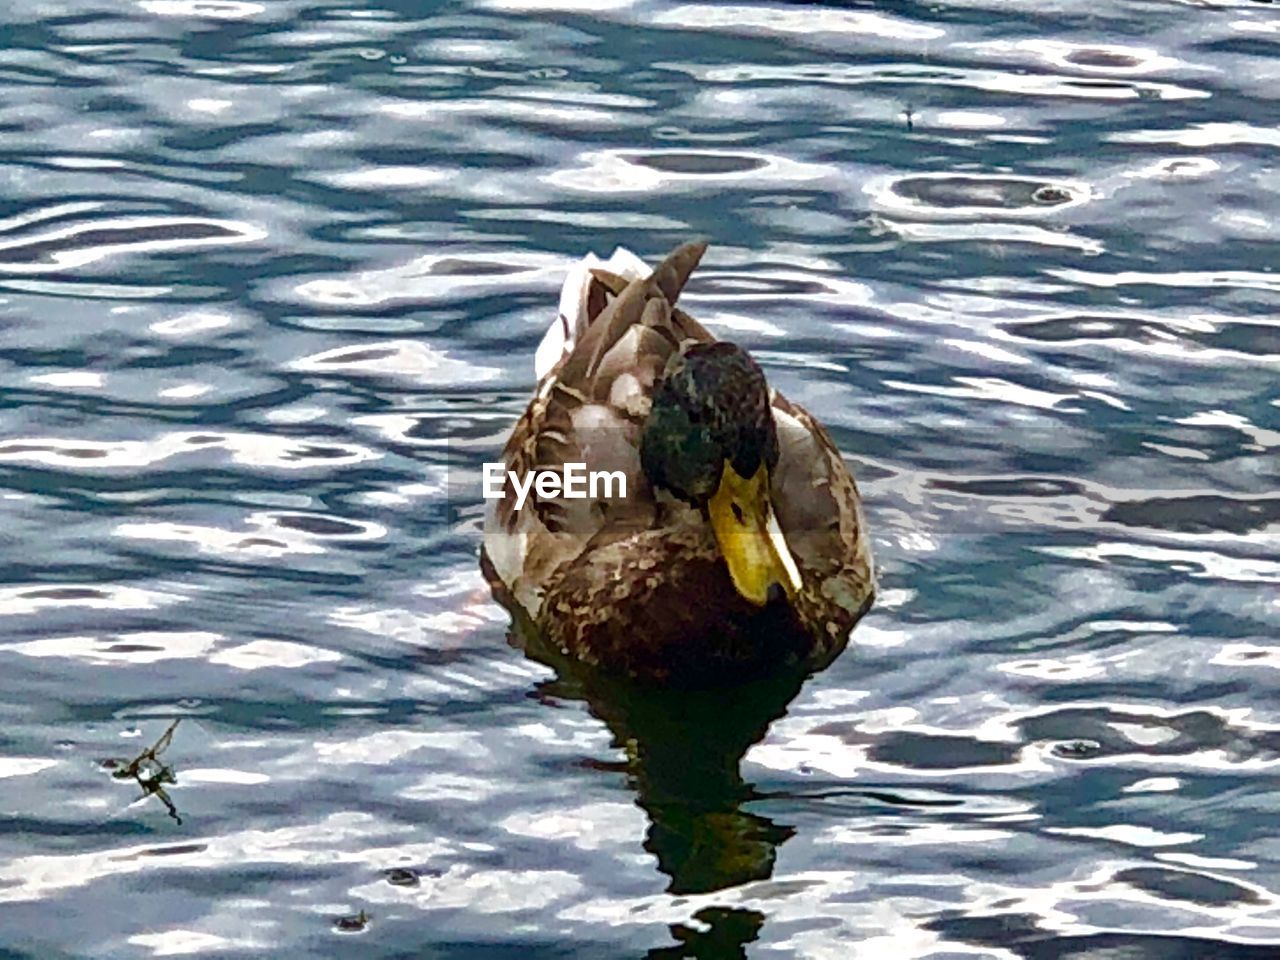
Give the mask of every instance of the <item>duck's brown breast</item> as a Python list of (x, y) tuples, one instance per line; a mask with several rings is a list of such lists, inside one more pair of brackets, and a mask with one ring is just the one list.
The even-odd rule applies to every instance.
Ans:
[(689, 529), (646, 530), (587, 550), (551, 578), (538, 620), (543, 638), (564, 654), (607, 671), (670, 684), (706, 685), (757, 676), (784, 663), (809, 660), (818, 639), (798, 618), (783, 594), (759, 608), (738, 595), (709, 530)]

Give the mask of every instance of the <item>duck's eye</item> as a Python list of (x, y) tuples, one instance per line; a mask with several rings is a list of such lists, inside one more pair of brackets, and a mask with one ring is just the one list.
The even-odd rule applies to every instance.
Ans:
[(735, 518), (739, 524), (745, 523), (744, 516), (742, 509), (737, 502), (731, 502), (731, 508)]

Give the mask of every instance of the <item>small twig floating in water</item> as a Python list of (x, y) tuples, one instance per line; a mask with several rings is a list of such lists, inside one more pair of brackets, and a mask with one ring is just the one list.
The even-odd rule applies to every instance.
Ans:
[[(176, 780), (172, 768), (157, 759), (170, 745), (173, 735), (182, 718), (174, 720), (157, 741), (122, 768), (114, 769), (112, 775), (114, 779), (123, 780), (134, 779), (142, 789), (144, 797), (156, 795), (165, 806), (169, 815), (177, 824), (182, 825), (182, 820), (172, 800), (164, 788), (165, 784), (175, 784)], [(106, 766), (117, 767), (121, 761), (107, 761)]]

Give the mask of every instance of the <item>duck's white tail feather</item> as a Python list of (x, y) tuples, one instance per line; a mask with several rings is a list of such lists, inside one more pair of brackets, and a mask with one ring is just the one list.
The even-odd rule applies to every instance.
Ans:
[(587, 299), (591, 268), (602, 268), (627, 279), (638, 279), (648, 276), (651, 270), (637, 255), (622, 247), (618, 247), (607, 260), (602, 260), (590, 252), (568, 270), (562, 289), (558, 315), (544, 336), (535, 354), (535, 373), (540, 382), (562, 358), (571, 351), (587, 324)]

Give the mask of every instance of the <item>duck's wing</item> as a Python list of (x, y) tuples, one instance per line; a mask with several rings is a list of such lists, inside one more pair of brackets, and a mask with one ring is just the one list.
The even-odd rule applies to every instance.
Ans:
[[(640, 432), (649, 411), (652, 392), (669, 359), (685, 339), (713, 339), (701, 326), (673, 306), (705, 248), (705, 244), (686, 244), (676, 249), (649, 276), (630, 280), (606, 270), (588, 270), (580, 297), (586, 322), (573, 331), (573, 346), (550, 368), (504, 449), (503, 460), (509, 476), (501, 500), (491, 500), (486, 520), (485, 549), (494, 571), (525, 608), (536, 615), (545, 583), (558, 567), (579, 554), (587, 542), (607, 527), (632, 528), (653, 522), (653, 499), (639, 462)], [(616, 482), (611, 497), (543, 498), (533, 488), (517, 510), (518, 495), (510, 478), (523, 485), (530, 474), (549, 472), (564, 476), (566, 464), (583, 464), (586, 472), (607, 471), (625, 483), (626, 497), (621, 497)]]
[[(669, 300), (671, 306), (669, 319), (671, 330), (680, 341), (689, 340), (705, 343), (714, 342), (716, 338), (695, 319), (675, 305), (675, 300), (706, 248), (706, 243), (690, 243), (678, 248), (654, 272), (661, 289), (674, 291)], [(632, 278), (612, 272), (607, 265), (590, 269), (592, 276), (606, 292), (616, 297), (623, 293)]]
[(650, 365), (660, 354), (663, 363), (688, 336), (713, 340), (707, 331), (681, 311), (676, 318), (675, 302), (706, 249), (706, 243), (687, 243), (677, 248), (643, 280), (631, 280), (618, 290), (618, 278), (603, 270), (592, 270), (591, 283), (606, 292), (606, 304), (593, 318), (560, 368), (552, 371), (558, 382), (594, 397), (605, 395), (613, 389), (615, 378), (634, 364)]
[(540, 382), (565, 356), (571, 353), (578, 339), (603, 308), (605, 291), (600, 285), (591, 284), (591, 272), (597, 269), (608, 271), (610, 275), (620, 278), (623, 286), (631, 280), (644, 278), (650, 273), (648, 266), (630, 250), (618, 246), (607, 260), (602, 260), (591, 252), (570, 267), (563, 284), (556, 319), (551, 323), (535, 353), (535, 375)]
[[(815, 586), (820, 602), (833, 605), (855, 620), (860, 616), (874, 590), (874, 569), (860, 498), (856, 484), (840, 452), (821, 423), (803, 407), (774, 392), (772, 407), (778, 429), (780, 456), (772, 481), (773, 498), (778, 520), (791, 551), (801, 567), (806, 587)], [(842, 619), (828, 611), (821, 614), (822, 620)]]

